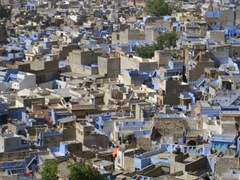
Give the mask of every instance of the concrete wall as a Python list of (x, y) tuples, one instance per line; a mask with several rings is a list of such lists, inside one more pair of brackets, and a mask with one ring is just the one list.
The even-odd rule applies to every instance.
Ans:
[(24, 144), (22, 142), (22, 138), (20, 137), (9, 137), (5, 138), (1, 136), (0, 137), (0, 144), (2, 145), (0, 149), (0, 152), (9, 152), (18, 150), (22, 150), (27, 148), (29, 147), (28, 143)]
[(134, 157), (132, 156), (124, 156), (124, 170), (128, 172), (130, 172), (134, 171)]
[[(107, 61), (108, 62), (107, 67), (107, 77), (110, 78), (118, 77), (118, 74), (120, 74), (120, 59), (118, 58), (112, 58)], [(100, 70), (100, 67), (99, 68)]]
[(156, 95), (159, 97), (157, 98), (160, 98), (158, 103), (162, 105), (165, 104), (172, 105), (176, 105), (180, 103), (179, 96), (181, 91), (182, 92), (188, 92), (189, 90), (189, 85), (187, 84), (180, 84), (178, 80), (164, 80), (162, 83), (160, 80), (159, 86), (159, 90), (160, 94)]
[(125, 31), (115, 32), (112, 33), (112, 44), (123, 43), (123, 44), (127, 44), (129, 40), (145, 40), (145, 36), (144, 31), (141, 31), (137, 29), (133, 30), (126, 29)]
[(95, 145), (104, 148), (108, 147), (108, 140), (107, 136), (104, 135), (106, 134), (101, 134), (95, 133), (97, 134), (92, 134), (92, 126), (87, 125), (87, 126), (79, 124), (81, 123), (76, 123), (76, 139), (83, 143), (85, 146), (90, 147), (93, 145)]
[(209, 37), (209, 38), (214, 40), (215, 42), (220, 43), (225, 40), (225, 32), (222, 30), (218, 30), (220, 31), (208, 31)]
[(205, 20), (208, 24), (213, 25), (223, 25), (221, 26), (229, 25), (233, 25), (234, 23), (234, 11), (223, 11), (222, 15), (221, 13), (219, 17), (205, 17)]
[(63, 141), (63, 134), (55, 134), (53, 135), (47, 135), (43, 136), (44, 147), (48, 148), (49, 147), (58, 147), (60, 146), (60, 142)]
[(204, 169), (206, 169), (207, 162), (207, 158), (204, 156), (202, 157), (201, 157), (195, 161), (188, 164), (186, 164), (185, 169), (185, 171), (189, 171), (188, 172), (190, 171), (192, 172), (196, 171), (200, 171)]
[(19, 79), (19, 81), (13, 81), (12, 84), (12, 88), (17, 90), (21, 90), (27, 88), (35, 87), (36, 85), (36, 76), (35, 74), (27, 73), (25, 74), (17, 74), (17, 79)]
[[(214, 48), (213, 47), (212, 49), (210, 45), (211, 50), (210, 49), (211, 60), (212, 58), (215, 63), (215, 67), (219, 67), (221, 64), (222, 63), (226, 63), (228, 62), (228, 58), (230, 53), (230, 46), (222, 46)], [(204, 66), (207, 67), (209, 66)]]
[(146, 60), (136, 57), (132, 57), (126, 56), (125, 55), (123, 56), (122, 54), (121, 59), (121, 72), (122, 74), (125, 69), (129, 69), (130, 68), (140, 70), (138, 71), (150, 72), (158, 68), (158, 62), (156, 61), (154, 61), (146, 59)]
[(76, 132), (74, 127), (69, 127), (64, 129), (63, 130), (63, 139), (64, 141), (71, 140), (75, 140), (76, 138)]
[(79, 46), (75, 44), (71, 44), (67, 46), (62, 46), (61, 49), (60, 57), (58, 58), (62, 59), (66, 59), (70, 52), (71, 52), (75, 49), (79, 49)]

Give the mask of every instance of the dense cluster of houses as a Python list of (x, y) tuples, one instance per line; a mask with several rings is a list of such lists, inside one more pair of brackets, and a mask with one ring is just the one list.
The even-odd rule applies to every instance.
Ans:
[[(240, 74), (239, 70), (240, 64), (240, 11), (239, 2), (235, 0), (209, 0), (202, 1), (194, 0), (184, 1), (170, 0), (166, 3), (179, 7), (182, 12), (174, 11), (167, 16), (157, 17), (144, 11), (145, 0), (124, 1), (116, 0), (69, 0), (65, 1), (41, 0), (0, 0), (1, 5), (11, 14), (5, 18), (0, 18), (0, 171), (0, 177), (6, 179), (41, 179), (40, 173), (46, 159), (56, 159), (59, 163), (59, 179), (68, 179), (67, 161), (88, 163), (98, 169), (104, 178), (112, 180), (205, 179), (240, 179)], [(178, 38), (176, 46), (155, 51), (152, 58), (142, 58), (137, 53), (137, 48), (151, 45), (156, 42), (158, 36), (174, 31)]]

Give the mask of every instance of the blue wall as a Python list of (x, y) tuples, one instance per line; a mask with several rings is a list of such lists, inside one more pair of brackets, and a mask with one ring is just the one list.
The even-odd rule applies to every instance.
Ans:
[(21, 108), (18, 108), (8, 109), (9, 113), (9, 117), (14, 119), (18, 119), (21, 120), (22, 118), (22, 113), (25, 112), (25, 108), (19, 107)]

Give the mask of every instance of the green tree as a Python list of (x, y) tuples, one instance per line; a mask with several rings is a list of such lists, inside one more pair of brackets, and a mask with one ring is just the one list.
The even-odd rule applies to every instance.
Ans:
[(177, 35), (175, 32), (172, 32), (168, 33), (164, 33), (157, 37), (157, 45), (160, 50), (164, 49), (165, 48), (176, 47)]
[(0, 4), (0, 18), (7, 17), (8, 15), (8, 13), (4, 6)]
[(81, 163), (78, 163), (74, 164), (69, 164), (68, 169), (69, 167), (70, 172), (69, 176), (69, 180), (81, 180), (79, 179), (86, 180), (102, 180), (102, 176), (99, 171), (95, 168), (87, 164)]
[(44, 163), (43, 168), (41, 172), (42, 180), (56, 180), (58, 179), (57, 172), (58, 168), (58, 164), (56, 160), (48, 160)]
[(149, 0), (146, 2), (145, 11), (150, 13), (156, 16), (160, 16), (171, 15), (172, 9), (173, 11), (173, 6), (170, 5), (163, 0)]
[(184, 13), (189, 12), (185, 9), (183, 9), (179, 8), (181, 9), (176, 9), (176, 12), (180, 13)]
[(136, 50), (137, 55), (143, 58), (152, 58), (154, 56), (154, 52), (157, 50), (163, 50), (165, 48), (176, 47), (177, 35), (176, 33), (172, 32), (168, 33), (164, 33), (157, 37), (157, 43), (155, 43), (151, 45), (138, 46)]
[(150, 45), (138, 46), (136, 50), (137, 55), (143, 58), (150, 58), (154, 56), (154, 51), (158, 49), (158, 48), (157, 44), (152, 44), (154, 45)]

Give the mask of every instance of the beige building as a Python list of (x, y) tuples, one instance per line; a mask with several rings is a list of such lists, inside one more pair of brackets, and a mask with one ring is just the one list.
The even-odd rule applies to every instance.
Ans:
[(206, 171), (207, 161), (207, 160), (206, 156), (198, 156), (188, 153), (184, 154), (180, 152), (180, 153), (171, 154), (170, 173), (175, 173), (183, 171), (181, 172), (183, 173), (178, 176), (181, 179), (199, 179), (198, 174), (191, 172), (195, 172)]
[(74, 50), (71, 52), (70, 52), (68, 57), (66, 63), (70, 70), (71, 71), (75, 73), (80, 73), (86, 75), (94, 75), (98, 74), (98, 69), (96, 65), (93, 64), (97, 64), (98, 60), (98, 56), (101, 56), (102, 54), (101, 50), (96, 50), (82, 49), (80, 50)]
[(175, 105), (179, 104), (179, 96), (181, 92), (188, 92), (189, 88), (189, 84), (182, 82), (177, 79), (170, 79), (172, 80), (165, 79), (163, 80), (159, 78), (155, 78), (155, 79), (159, 85), (159, 92), (157, 95), (157, 104), (160, 105), (168, 104), (169, 105)]
[(180, 114), (159, 114), (158, 116), (153, 118), (154, 126), (152, 137), (157, 140), (163, 136), (169, 136), (173, 138), (173, 141), (177, 141), (179, 140), (177, 139), (182, 137), (184, 132), (185, 132), (185, 124), (186, 124), (185, 120), (185, 116)]
[(58, 60), (52, 60), (50, 59), (42, 61), (43, 60), (38, 59), (31, 62), (17, 62), (13, 65), (10, 65), (11, 68), (16, 68), (20, 71), (32, 73), (36, 75), (36, 82), (37, 84), (42, 83), (44, 83), (52, 80), (55, 79), (58, 73), (59, 69)]
[(118, 58), (107, 56), (99, 56), (98, 59), (98, 69), (99, 75), (101, 75), (108, 78), (113, 78), (118, 77), (118, 76), (120, 73), (120, 58)]
[(115, 32), (112, 33), (112, 44), (119, 44), (117, 43), (124, 44), (128, 44), (128, 41), (131, 40), (145, 40), (145, 32), (137, 29), (133, 30), (127, 29), (125, 31)]
[(81, 121), (76, 123), (76, 139), (81, 142), (86, 146), (89, 147), (95, 146), (105, 148), (109, 147), (108, 146), (108, 140), (107, 136), (103, 133), (102, 133), (95, 131), (95, 128), (91, 124), (87, 122)]
[(76, 128), (75, 130), (76, 119), (72, 117), (68, 117), (60, 119), (56, 122), (58, 123), (58, 127), (63, 133), (63, 139), (64, 141), (75, 140), (76, 138)]
[[(214, 17), (206, 17), (205, 15), (205, 21), (210, 25), (218, 25), (223, 26), (230, 25), (234, 25), (236, 19), (234, 18), (236, 18), (235, 13), (236, 12), (232, 11), (224, 10), (226, 11), (222, 11), (222, 13), (220, 13), (218, 17), (212, 16)], [(210, 10), (212, 10), (211, 8)]]
[(141, 71), (148, 72), (152, 71), (158, 68), (158, 62), (156, 60), (145, 58), (143, 58), (131, 55), (121, 55), (121, 72), (122, 74), (125, 69), (130, 69), (128, 68), (135, 69)]
[(198, 79), (202, 74), (204, 74), (204, 69), (207, 67), (213, 68), (214, 66), (214, 60), (213, 62), (210, 58), (210, 53), (206, 51), (200, 51), (200, 52), (195, 55), (197, 56), (193, 56), (191, 59), (190, 56), (188, 62), (185, 62), (186, 71), (185, 72), (186, 77), (188, 82), (199, 80)]
[(75, 44), (70, 44), (66, 45), (58, 46), (53, 46), (52, 48), (52, 52), (53, 54), (57, 54), (58, 55), (60, 60), (65, 60), (69, 54), (71, 52), (76, 49), (79, 49), (79, 45)]
[(215, 30), (213, 31), (207, 31), (207, 36), (205, 36), (209, 39), (210, 39), (214, 40), (217, 44), (218, 43), (224, 42), (225, 38), (225, 31), (223, 30)]
[(202, 36), (206, 36), (206, 34), (208, 27), (206, 21), (193, 21), (195, 22), (188, 23), (186, 26), (186, 33), (194, 35), (196, 34), (200, 34)]
[(166, 50), (158, 50), (154, 52), (154, 60), (157, 61), (159, 66), (166, 66), (168, 65), (168, 61), (171, 60), (172, 56), (172, 54), (173, 52)]

